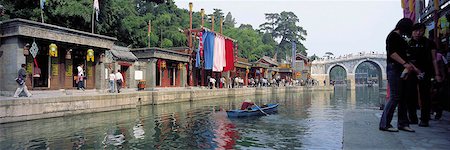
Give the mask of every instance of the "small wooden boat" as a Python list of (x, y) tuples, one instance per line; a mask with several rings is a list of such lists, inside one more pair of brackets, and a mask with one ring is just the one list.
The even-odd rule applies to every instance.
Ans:
[[(268, 105), (261, 106), (259, 106), (263, 108), (259, 108), (255, 106), (251, 107), (251, 109), (243, 110), (231, 110), (227, 111), (228, 118), (229, 117), (234, 117), (232, 118), (241, 117), (259, 116), (261, 116), (265, 115), (265, 113), (269, 114), (277, 111), (277, 108), (278, 104), (266, 104)], [(264, 107), (265, 106), (267, 107)], [(259, 110), (260, 109), (262, 110)]]

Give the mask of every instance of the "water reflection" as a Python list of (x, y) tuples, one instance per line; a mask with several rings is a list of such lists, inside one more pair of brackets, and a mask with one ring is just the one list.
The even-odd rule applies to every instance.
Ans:
[(343, 132), (343, 110), (351, 108), (364, 108), (377, 107), (377, 90), (365, 89), (357, 89), (353, 91), (346, 90), (345, 88), (327, 92), (321, 91), (313, 92), (250, 96), (246, 97), (261, 105), (265, 103), (279, 103), (278, 113), (260, 117), (229, 119), (223, 110), (238, 109), (243, 99), (239, 98), (232, 98), (149, 106), (144, 106), (134, 109), (64, 117), (6, 124), (0, 125), (0, 149), (253, 149), (341, 149)]

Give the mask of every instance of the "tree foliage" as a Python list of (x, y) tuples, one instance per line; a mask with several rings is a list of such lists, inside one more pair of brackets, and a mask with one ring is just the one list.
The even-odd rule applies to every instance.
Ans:
[[(115, 37), (119, 40), (115, 43), (122, 46), (130, 46), (135, 48), (148, 46), (148, 38), (150, 39), (150, 46), (165, 47), (174, 47), (187, 46), (187, 37), (184, 30), (189, 28), (189, 11), (185, 9), (181, 9), (176, 6), (173, 0), (100, 0), (100, 7), (99, 20), (95, 22), (95, 33)], [(290, 42), (296, 42), (300, 50), (306, 50), (300, 41), (305, 40), (306, 32), (302, 27), (297, 25), (299, 21), (298, 17), (292, 12), (270, 13), (266, 14), (266, 18), (267, 22), (259, 26), (261, 29), (255, 29), (249, 24), (241, 24), (238, 28), (235, 19), (229, 11), (225, 17), (222, 9), (216, 8), (212, 14), (205, 14), (205, 19), (204, 26), (211, 29), (211, 16), (215, 16), (214, 31), (220, 31), (220, 18), (223, 18), (223, 34), (237, 40), (239, 45), (239, 56), (247, 58), (252, 62), (264, 56), (272, 57), (277, 50), (279, 58), (283, 58), (290, 53)], [(93, 0), (46, 0), (45, 7), (43, 11), (45, 23), (61, 26), (88, 32), (91, 32), (91, 28), (93, 8)], [(4, 20), (14, 18), (22, 18), (41, 22), (41, 10), (39, 6), (39, 0), (0, 0), (0, 4), (6, 9), (4, 16), (0, 16), (0, 20)], [(201, 28), (201, 19), (200, 12), (193, 12), (193, 28)], [(151, 19), (151, 32), (149, 37), (148, 35), (148, 23)], [(276, 43), (276, 39), (281, 39), (280, 43)]]
[(291, 55), (292, 43), (296, 43), (297, 47), (297, 51), (305, 55), (306, 55), (306, 47), (300, 42), (306, 40), (305, 36), (307, 35), (307, 31), (302, 27), (297, 25), (300, 20), (293, 12), (288, 12), (284, 11), (279, 14), (277, 13), (265, 13), (266, 22), (260, 25), (260, 31), (270, 34), (274, 38), (280, 38), (281, 40), (277, 47), (279, 50), (277, 54), (278, 58), (285, 58), (289, 55)]

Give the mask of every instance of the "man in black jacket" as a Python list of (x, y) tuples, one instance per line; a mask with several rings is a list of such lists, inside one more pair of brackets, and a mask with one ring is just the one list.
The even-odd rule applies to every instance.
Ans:
[(21, 67), (18, 72), (18, 77), (16, 78), (19, 78), (24, 81), (23, 82), (22, 84), (18, 83), (18, 87), (13, 97), (17, 98), (22, 91), (24, 91), (27, 96), (27, 97), (31, 97), (31, 93), (28, 90), (26, 84), (25, 86), (26, 76), (26, 71), (25, 69), (26, 65), (24, 64), (22, 64)]

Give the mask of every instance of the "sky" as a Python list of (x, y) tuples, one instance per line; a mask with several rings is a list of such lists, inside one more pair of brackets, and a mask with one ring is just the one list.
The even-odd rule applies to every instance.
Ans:
[(241, 24), (250, 24), (255, 28), (259, 28), (259, 25), (265, 22), (265, 13), (280, 13), (283, 11), (293, 11), (301, 21), (297, 24), (307, 30), (306, 40), (302, 42), (308, 50), (307, 51), (309, 56), (315, 54), (320, 57), (327, 52), (331, 52), (336, 56), (360, 52), (372, 52), (385, 53), (385, 39), (388, 34), (402, 17), (402, 10), (400, 0), (175, 0), (175, 4), (180, 8), (188, 9), (188, 3), (193, 1), (193, 11), (199, 11), (203, 7), (208, 15), (212, 13), (214, 8), (222, 9), (226, 16), (229, 11), (236, 20), (238, 26)]

